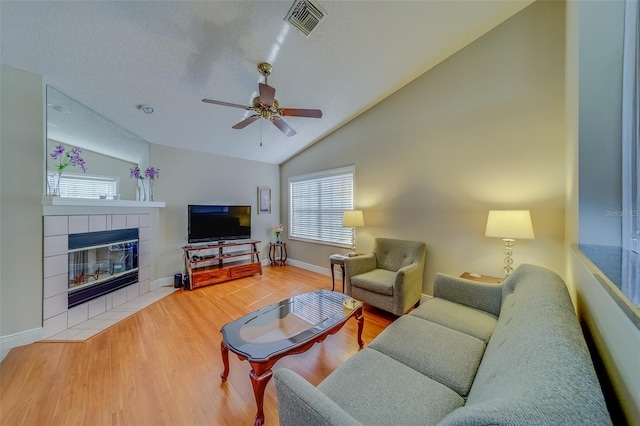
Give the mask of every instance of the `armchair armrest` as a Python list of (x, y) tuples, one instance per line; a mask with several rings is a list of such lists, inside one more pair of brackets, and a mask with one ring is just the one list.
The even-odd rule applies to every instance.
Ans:
[(424, 262), (414, 262), (399, 269), (397, 273), (394, 285), (394, 295), (398, 296), (394, 298), (394, 303), (396, 306), (396, 312), (405, 312), (413, 305), (413, 301), (418, 300), (419, 302), (422, 293), (423, 279), (423, 274)]
[(347, 294), (351, 294), (351, 277), (376, 269), (377, 261), (374, 253), (367, 253), (369, 254), (345, 258), (344, 262), (345, 266), (345, 279)]
[(498, 316), (500, 312), (502, 301), (502, 291), (503, 285), (489, 284), (477, 282), (443, 274), (437, 272), (434, 282), (434, 289), (433, 296), (446, 299), (461, 304), (487, 312), (493, 315)]
[(285, 426), (312, 425), (340, 426), (344, 425), (351, 426), (363, 426), (327, 396), (296, 373), (285, 368), (274, 371), (274, 375), (277, 393), (280, 425)]

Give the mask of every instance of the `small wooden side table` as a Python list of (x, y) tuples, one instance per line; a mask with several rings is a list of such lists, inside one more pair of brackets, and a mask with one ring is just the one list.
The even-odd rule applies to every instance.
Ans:
[(287, 256), (288, 256), (285, 242), (269, 242), (269, 258), (271, 266), (286, 266)]
[(342, 276), (342, 293), (344, 293), (345, 285), (345, 268), (344, 261), (348, 256), (340, 254), (334, 254), (329, 256), (330, 260), (331, 273), (332, 279), (332, 291), (335, 291), (335, 285), (334, 266), (338, 264), (341, 268)]
[(471, 276), (469, 272), (465, 272), (459, 277), (466, 279), (484, 283), (497, 284), (502, 282), (504, 278), (502, 278), (490, 276), (477, 274), (481, 276)]

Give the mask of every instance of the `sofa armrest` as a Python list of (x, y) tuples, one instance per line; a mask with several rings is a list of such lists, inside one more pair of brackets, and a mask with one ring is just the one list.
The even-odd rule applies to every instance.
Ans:
[(323, 393), (296, 373), (283, 367), (275, 371), (274, 376), (277, 393), (280, 426), (295, 426), (302, 425), (323, 426), (362, 425)]
[(345, 266), (345, 276), (346, 290), (347, 294), (351, 295), (351, 277), (370, 271), (376, 268), (377, 264), (377, 260), (374, 253), (367, 253), (369, 254), (345, 258), (344, 262)]
[(434, 282), (434, 289), (433, 296), (441, 298), (487, 312), (497, 317), (500, 312), (502, 301), (502, 284), (487, 284), (443, 274), (437, 272)]

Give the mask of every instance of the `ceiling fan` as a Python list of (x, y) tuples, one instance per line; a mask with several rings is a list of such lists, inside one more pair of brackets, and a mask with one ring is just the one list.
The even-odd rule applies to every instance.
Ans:
[(231, 127), (234, 129), (242, 129), (253, 122), (260, 118), (268, 119), (288, 137), (295, 135), (296, 131), (287, 124), (282, 118), (284, 116), (291, 116), (313, 118), (322, 118), (322, 111), (317, 109), (280, 108), (278, 102), (275, 98), (275, 89), (267, 84), (267, 79), (272, 70), (272, 66), (267, 63), (262, 63), (258, 65), (258, 70), (265, 78), (265, 83), (259, 83), (259, 96), (254, 98), (252, 102), (252, 106), (248, 106), (209, 99), (202, 99), (203, 102), (225, 106), (240, 108), (254, 112), (255, 113)]

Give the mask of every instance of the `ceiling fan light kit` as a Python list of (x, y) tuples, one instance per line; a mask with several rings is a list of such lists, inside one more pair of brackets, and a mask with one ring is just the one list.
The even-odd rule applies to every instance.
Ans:
[(239, 108), (254, 112), (255, 113), (231, 127), (234, 129), (242, 129), (260, 118), (269, 120), (281, 131), (288, 137), (295, 135), (296, 131), (287, 124), (282, 118), (284, 116), (293, 116), (311, 118), (322, 118), (322, 111), (317, 109), (280, 108), (279, 103), (275, 98), (275, 88), (268, 85), (268, 77), (272, 71), (272, 66), (267, 63), (262, 63), (258, 65), (258, 71), (263, 75), (265, 79), (264, 83), (259, 83), (259, 96), (254, 98), (251, 106), (247, 106), (208, 99), (202, 99), (203, 102), (225, 106)]

